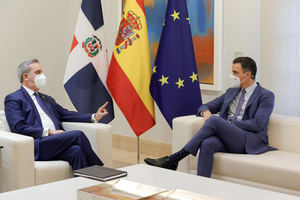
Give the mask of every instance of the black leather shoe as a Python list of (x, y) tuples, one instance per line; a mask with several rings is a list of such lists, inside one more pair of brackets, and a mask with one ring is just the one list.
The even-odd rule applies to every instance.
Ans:
[(148, 163), (146, 164), (150, 165), (163, 168), (174, 170), (176, 170), (178, 166), (178, 162), (172, 160), (167, 156), (164, 157), (155, 159), (147, 158), (144, 159), (145, 163)]

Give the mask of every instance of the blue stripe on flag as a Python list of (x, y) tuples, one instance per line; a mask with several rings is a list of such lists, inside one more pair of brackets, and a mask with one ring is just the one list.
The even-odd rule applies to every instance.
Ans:
[(109, 100), (109, 103), (106, 108), (110, 114), (102, 118), (101, 123), (107, 123), (111, 121), (114, 117), (113, 103), (110, 95), (100, 79), (92, 63), (85, 66), (72, 76), (64, 85), (65, 88), (73, 104), (78, 112), (86, 113), (95, 113), (99, 107)]
[(103, 23), (103, 18), (101, 2), (100, 0), (82, 0), (81, 9), (89, 21), (92, 26), (93, 26), (94, 30), (96, 30), (102, 26), (103, 26), (104, 22)]

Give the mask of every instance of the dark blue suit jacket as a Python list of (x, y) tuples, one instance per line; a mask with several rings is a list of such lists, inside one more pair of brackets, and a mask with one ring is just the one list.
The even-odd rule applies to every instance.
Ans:
[[(39, 114), (35, 105), (28, 93), (22, 86), (21, 88), (13, 93), (6, 96), (5, 101), (5, 114), (9, 125), (12, 132), (30, 136), (34, 138), (34, 146), (35, 160), (37, 160), (39, 155), (39, 142), (41, 138), (43, 131), (42, 123)], [(65, 109), (55, 102), (53, 98), (45, 94), (39, 93), (41, 98), (48, 109), (58, 120), (61, 128), (61, 121), (84, 122), (91, 122), (91, 114), (81, 114), (77, 112), (69, 111)]]
[[(267, 127), (271, 113), (272, 113), (274, 105), (274, 94), (270, 91), (264, 88), (258, 83), (256, 88), (249, 99), (246, 106), (242, 121), (232, 121), (232, 123), (246, 132), (246, 136), (245, 151), (250, 154), (257, 154), (265, 152), (269, 150), (274, 150), (274, 148), (269, 147), (268, 144)], [(220, 112), (219, 116), (227, 121), (228, 115), (228, 110), (231, 103), (240, 90), (240, 88), (229, 88), (223, 95), (210, 102), (199, 107), (198, 114), (205, 110), (210, 110), (212, 114)]]

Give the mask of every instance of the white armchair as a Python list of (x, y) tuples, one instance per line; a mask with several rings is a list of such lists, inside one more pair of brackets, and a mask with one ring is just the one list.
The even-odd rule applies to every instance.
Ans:
[[(11, 132), (5, 117), (3, 109), (0, 113), (0, 145), (4, 146), (4, 148), (0, 150), (0, 164), (1, 162), (0, 168), (2, 187), (2, 191), (8, 191), (55, 181), (73, 177), (71, 166), (65, 161), (34, 161), (34, 143), (32, 137), (22, 135)], [(71, 130), (82, 130), (88, 138), (91, 144), (93, 149), (107, 167), (112, 165), (112, 140), (111, 125), (96, 123), (86, 123), (62, 122), (63, 127), (66, 131)]]
[[(213, 167), (212, 172), (212, 177), (215, 178), (241, 184), (243, 184), (271, 190), (300, 196), (300, 126), (300, 118), (275, 114), (272, 114), (268, 126), (268, 132), (269, 142), (271, 146), (276, 148), (279, 150), (271, 151), (257, 155), (243, 154), (221, 153), (219, 152), (214, 155)], [(182, 148), (195, 134), (203, 125), (204, 121), (202, 117), (189, 116), (173, 118), (173, 127), (172, 152), (176, 152)], [(179, 162), (178, 170), (181, 171), (195, 174), (197, 169), (197, 163), (198, 155), (195, 157), (190, 155)]]

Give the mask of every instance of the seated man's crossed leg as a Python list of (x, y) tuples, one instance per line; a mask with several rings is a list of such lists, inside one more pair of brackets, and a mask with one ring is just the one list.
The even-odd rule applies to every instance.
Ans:
[(213, 160), (213, 156), (215, 152), (246, 153), (245, 152), (245, 145), (246, 131), (243, 130), (232, 124), (228, 121), (216, 116), (213, 116), (208, 119), (204, 125), (186, 145), (179, 151), (171, 155), (162, 158), (154, 159), (146, 158), (145, 161), (147, 164), (164, 168), (176, 170), (178, 165), (178, 162), (190, 154), (194, 155), (195, 157), (200, 148), (197, 174), (201, 176), (210, 177), (211, 173)]
[(88, 139), (83, 132), (78, 130), (70, 131), (65, 132), (55, 135), (51, 135), (47, 137), (41, 138), (39, 150), (40, 148), (39, 156), (38, 160), (53, 160), (57, 159), (61, 160), (68, 161), (74, 170), (94, 165), (104, 165), (93, 150), (90, 143)]

